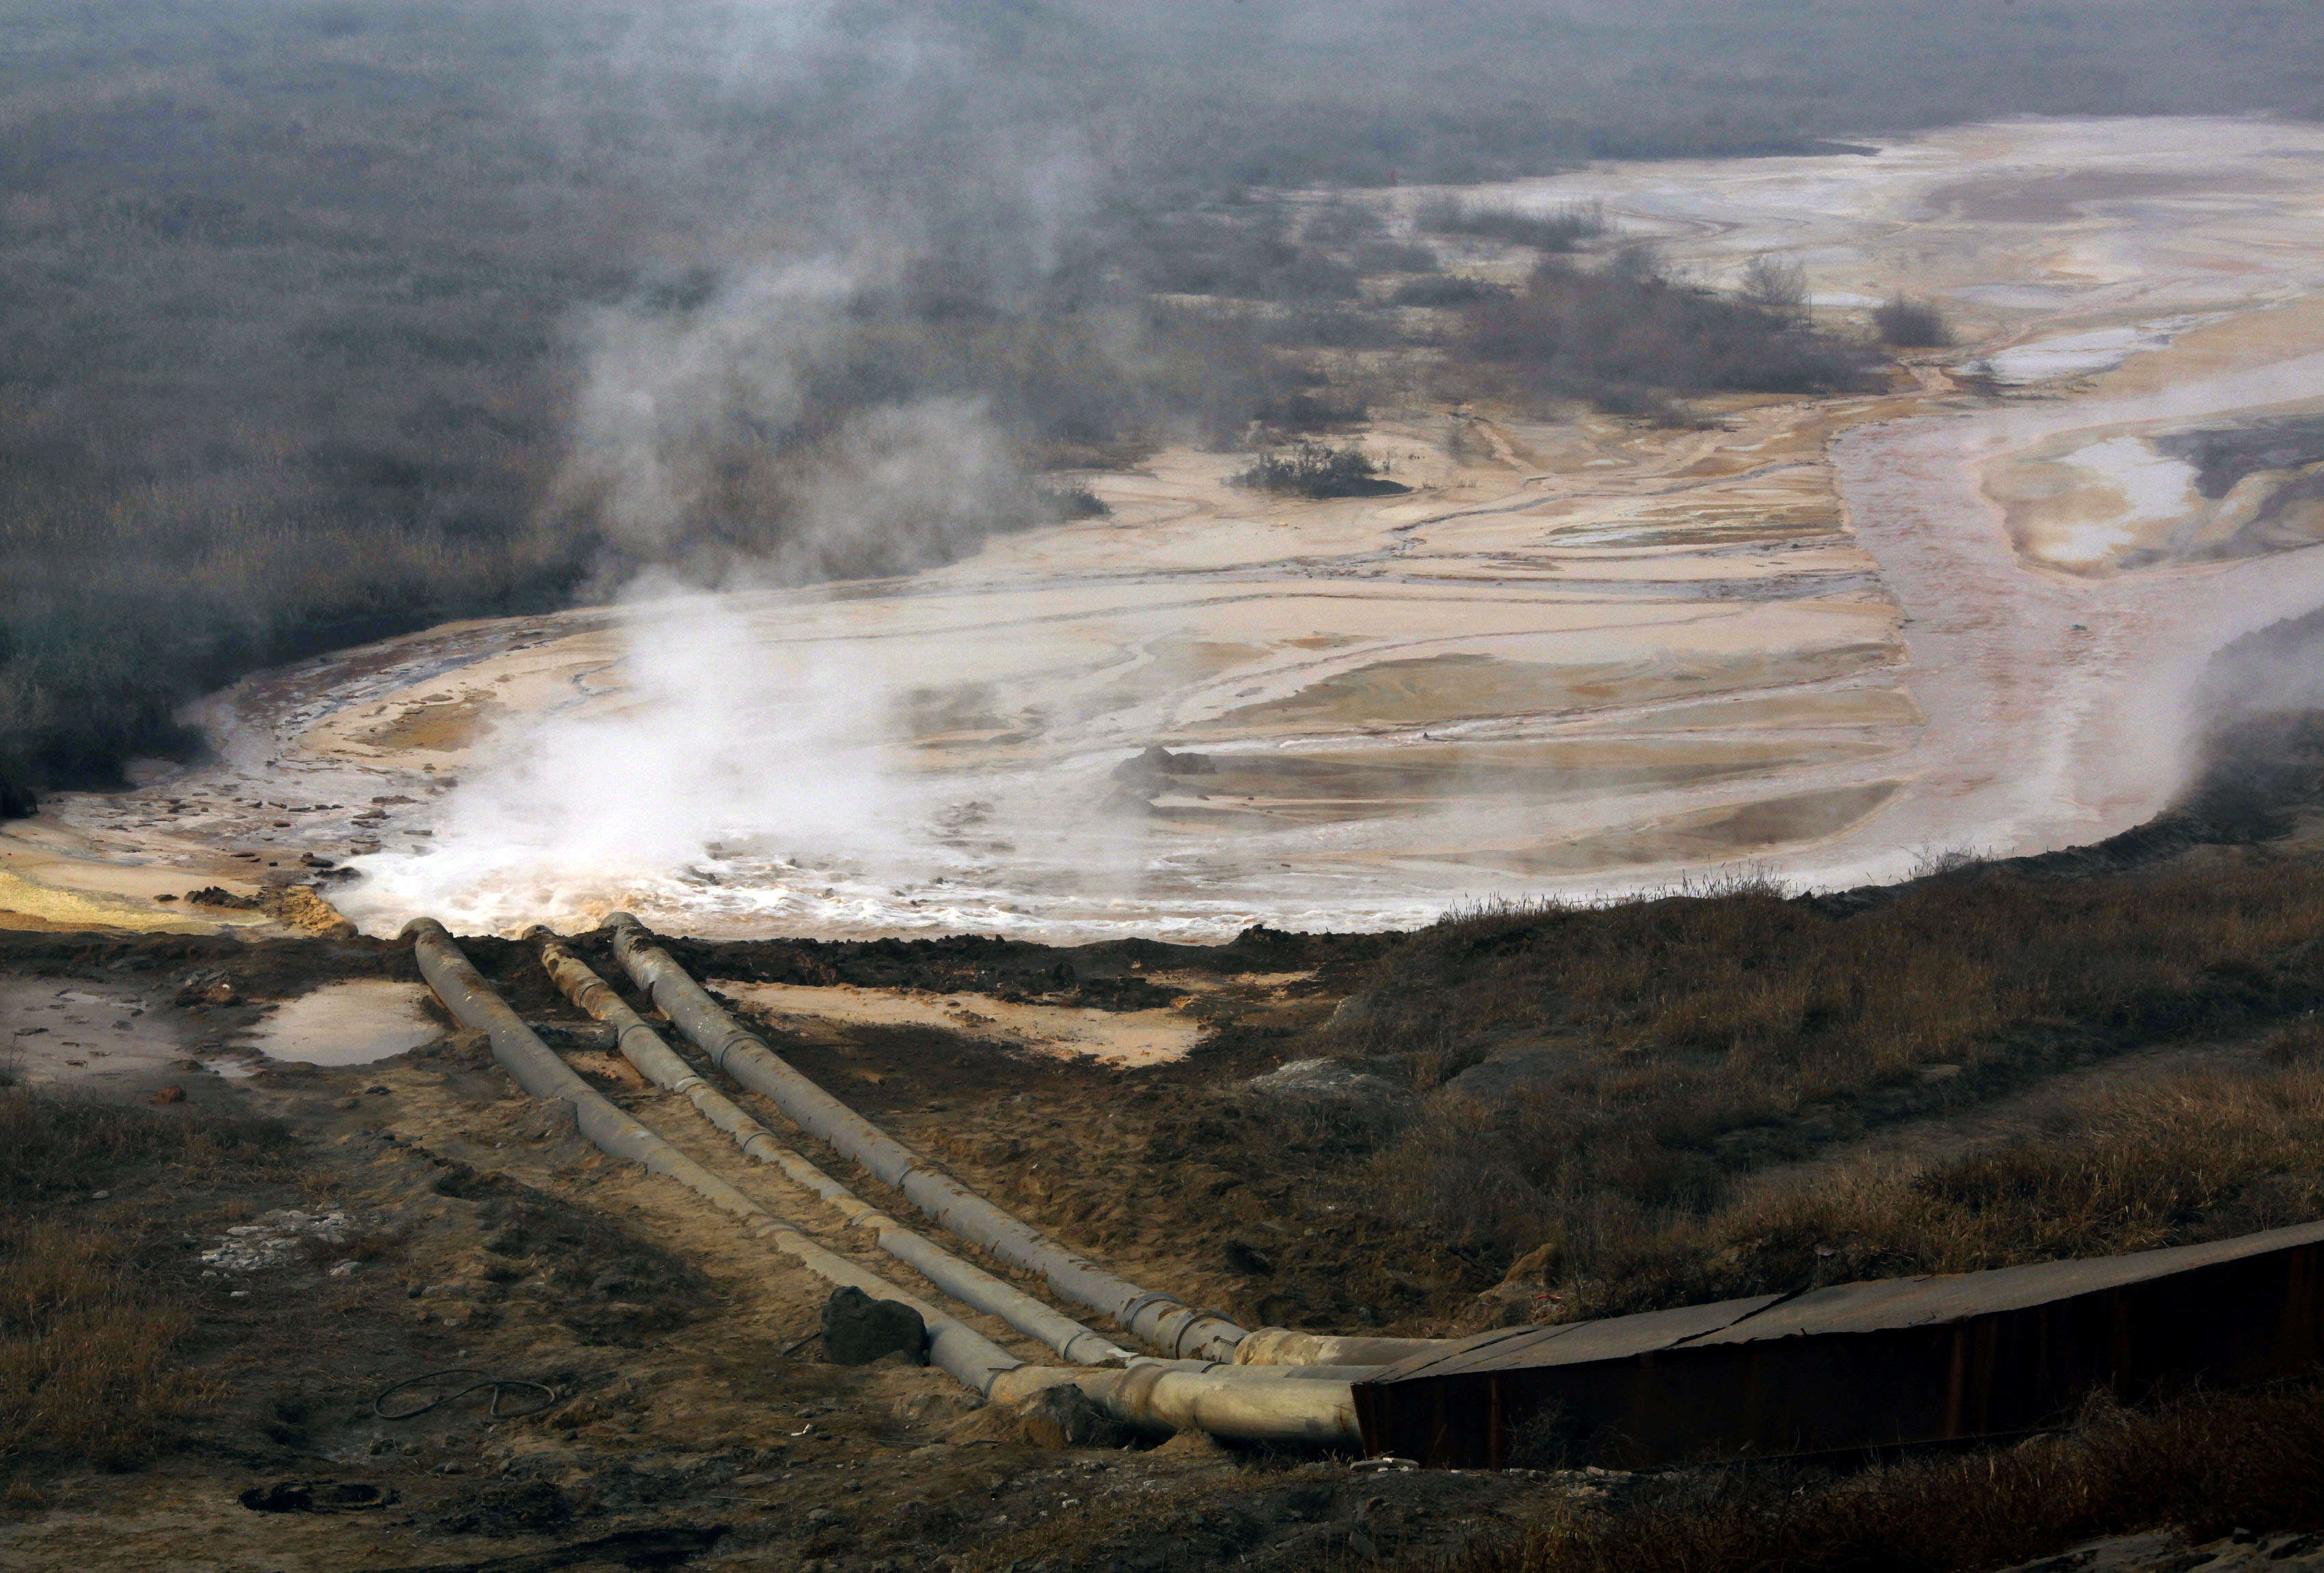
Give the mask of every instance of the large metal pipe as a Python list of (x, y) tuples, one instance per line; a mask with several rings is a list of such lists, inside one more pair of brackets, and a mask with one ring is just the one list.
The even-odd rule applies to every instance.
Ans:
[(1025, 1365), (967, 1326), (825, 1249), (642, 1125), (589, 1087), (533, 1033), (482, 977), (440, 924), (424, 917), (404, 926), (424, 978), (456, 1021), (488, 1036), (494, 1058), (528, 1094), (570, 1103), (580, 1132), (601, 1150), (677, 1180), (718, 1208), (742, 1219), (748, 1231), (791, 1256), (819, 1279), (914, 1307), (929, 1328), (929, 1359), (973, 1390), (986, 1393), (999, 1376)]
[(882, 1251), (914, 1268), (946, 1296), (1001, 1319), (1078, 1365), (1120, 1365), (1130, 1358), (1130, 1352), (1004, 1281), (956, 1256), (856, 1197), (845, 1186), (792, 1149), (698, 1075), (600, 976), (545, 927), (535, 926), (524, 937), (536, 944), (545, 969), (571, 1002), (613, 1032), (617, 1047), (626, 1059), (657, 1086), (687, 1097), (697, 1111), (755, 1161), (771, 1164), (840, 1213), (851, 1226), (870, 1231)]
[(629, 913), (611, 914), (614, 952), (638, 985), (717, 1069), (772, 1101), (785, 1115), (865, 1169), (950, 1232), (1019, 1268), (1040, 1273), (1064, 1299), (1108, 1315), (1136, 1337), (1174, 1356), (1227, 1360), (1247, 1331), (1219, 1312), (1194, 1308), (1168, 1294), (1141, 1289), (1063, 1247), (926, 1162), (783, 1061), (761, 1039), (738, 1023), (662, 949), (650, 943), (643, 927)]
[(825, 1249), (634, 1120), (581, 1080), (498, 996), (438, 921), (422, 918), (404, 926), (423, 976), (456, 1021), (488, 1036), (495, 1060), (532, 1096), (569, 1103), (579, 1131), (603, 1152), (678, 1180), (823, 1281), (912, 1307), (928, 1329), (930, 1362), (991, 1402), (1017, 1405), (1054, 1386), (1071, 1383), (1120, 1422), (1152, 1434), (1193, 1428), (1236, 1439), (1301, 1443), (1342, 1448), (1360, 1446), (1351, 1384), (1342, 1373), (1314, 1382), (1253, 1382), (1254, 1373), (1178, 1367), (1170, 1362), (1143, 1361), (1121, 1370), (1069, 1369), (1023, 1363), (957, 1319)]

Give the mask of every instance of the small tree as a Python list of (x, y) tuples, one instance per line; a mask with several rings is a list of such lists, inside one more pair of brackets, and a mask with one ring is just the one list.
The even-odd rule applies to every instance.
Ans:
[(1776, 258), (1764, 254), (1752, 258), (1742, 273), (1740, 292), (1746, 301), (1775, 315), (1794, 319), (1804, 313), (1808, 301), (1808, 287), (1803, 265), (1795, 260)]

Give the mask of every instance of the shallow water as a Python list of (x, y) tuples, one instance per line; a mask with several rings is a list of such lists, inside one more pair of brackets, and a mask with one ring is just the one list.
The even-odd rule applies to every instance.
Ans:
[(423, 985), (383, 980), (360, 980), (327, 985), (289, 1002), (269, 1016), (247, 1044), (270, 1059), (330, 1066), (370, 1064), (410, 1050), (441, 1036), (444, 1029), (426, 1015), (423, 1005), (429, 992)]

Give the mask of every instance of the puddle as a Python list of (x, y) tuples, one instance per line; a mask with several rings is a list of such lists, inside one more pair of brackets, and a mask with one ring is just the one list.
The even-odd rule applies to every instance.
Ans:
[(63, 1087), (99, 1093), (130, 1094), (166, 1078), (185, 1057), (171, 1017), (152, 1013), (142, 996), (85, 986), (58, 987), (55, 979), (17, 979), (0, 982), (0, 1071), (25, 1085)]
[(401, 1053), (440, 1037), (443, 1028), (426, 1014), (421, 1004), (429, 992), (420, 985), (376, 980), (364, 980), (329, 985), (286, 1004), (268, 1019), (250, 1044), (267, 1058), (329, 1066), (366, 1064)]

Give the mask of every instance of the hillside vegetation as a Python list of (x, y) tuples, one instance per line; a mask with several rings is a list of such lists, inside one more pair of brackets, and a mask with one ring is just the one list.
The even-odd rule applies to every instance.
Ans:
[[(1496, 3), (1448, 14), (1398, 1), (1331, 11), (1211, 0), (1138, 14), (1073, 0), (791, 9), (433, 0), (384, 8), (336, 0), (28, 0), (0, 23), (0, 810), (21, 811), (33, 790), (109, 781), (127, 757), (191, 745), (171, 719), (181, 702), (258, 664), (447, 617), (555, 606), (660, 560), (712, 579), (743, 563), (788, 578), (890, 571), (954, 553), (1051, 506), (1024, 478), (1185, 438), (1227, 449), (1348, 426), (1365, 400), (1317, 368), (1331, 350), (1396, 344), (1406, 330), (1365, 291), (1379, 277), (1421, 303), (1462, 305), (1426, 245), (1353, 215), (1315, 226), (1272, 189), (1502, 178), (1603, 157), (1801, 150), (1825, 137), (2005, 112), (2311, 111), (2319, 43), (2296, 6), (2032, 4), (1965, 13), (1883, 4), (1629, 7), (1618, 17)], [(1809, 384), (1853, 374), (1833, 349), (1794, 338), (1744, 375), (1726, 344), (1752, 320), (1654, 282), (1653, 274), (1546, 268), (1524, 296), (1464, 307), (1510, 331), (1514, 386), (1656, 413), (1687, 388)], [(1649, 303), (1664, 347), (1637, 366), (1547, 320)], [(861, 528), (830, 525), (835, 484), (901, 469), (921, 478)], [(1517, 243), (1563, 248), (1587, 237), (1576, 214)], [(1508, 224), (1454, 208), (1453, 228)]]

